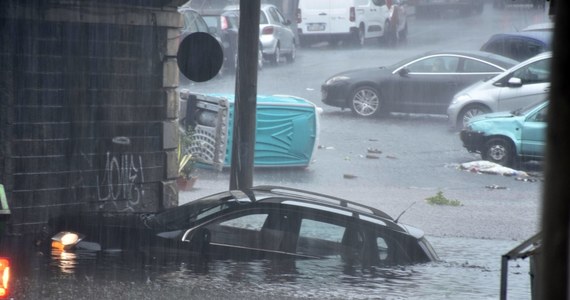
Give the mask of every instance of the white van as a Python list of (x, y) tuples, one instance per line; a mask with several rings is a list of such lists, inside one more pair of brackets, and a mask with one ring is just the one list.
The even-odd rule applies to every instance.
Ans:
[(407, 25), (406, 14), (403, 6), (397, 4), (400, 0), (299, 0), (297, 21), (299, 39), (302, 44), (306, 45), (312, 42), (326, 41), (333, 45), (342, 40), (348, 40), (361, 47), (364, 43), (365, 39), (385, 37), (390, 40), (397, 39), (405, 39), (407, 35)]

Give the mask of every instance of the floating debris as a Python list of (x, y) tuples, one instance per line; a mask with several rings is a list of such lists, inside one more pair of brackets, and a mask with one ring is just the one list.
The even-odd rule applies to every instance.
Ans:
[(352, 179), (357, 178), (357, 176), (352, 174), (345, 174), (344, 173), (343, 178), (348, 179)]
[(320, 149), (329, 150), (333, 150), (336, 149), (332, 146), (317, 145), (319, 146), (316, 148)]
[(518, 181), (531, 182), (536, 182), (540, 180), (536, 178), (521, 177), (517, 177), (514, 179)]
[(381, 158), (377, 155), (371, 154), (367, 154), (366, 157), (368, 159), (378, 159)]
[(495, 184), (493, 185), (487, 185), (486, 188), (489, 189), (495, 189), (499, 190), (497, 189), (503, 190), (507, 189), (507, 187), (501, 186)]
[(376, 148), (367, 148), (367, 152), (369, 153), (380, 154), (382, 153), (382, 151)]
[(461, 164), (460, 169), (468, 171), (474, 173), (489, 174), (507, 176), (517, 176), (523, 178), (527, 178), (528, 176), (527, 172), (512, 169), (493, 162), (482, 160), (484, 161), (475, 161)]
[(386, 158), (393, 159), (397, 159), (397, 157), (389, 155), (387, 155)]
[(378, 139), (372, 139), (374, 138), (368, 140), (374, 142), (378, 141)]

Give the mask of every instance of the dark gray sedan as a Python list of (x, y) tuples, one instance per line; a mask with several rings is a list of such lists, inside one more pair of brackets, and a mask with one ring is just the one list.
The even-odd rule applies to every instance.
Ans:
[(350, 108), (357, 116), (368, 117), (391, 112), (438, 114), (445, 114), (454, 94), (466, 87), (480, 80), (494, 76), (519, 63), (509, 58), (489, 53), (478, 51), (432, 51), (399, 62), (391, 66), (360, 69), (339, 73), (327, 79), (321, 87), (323, 104), (344, 108)]

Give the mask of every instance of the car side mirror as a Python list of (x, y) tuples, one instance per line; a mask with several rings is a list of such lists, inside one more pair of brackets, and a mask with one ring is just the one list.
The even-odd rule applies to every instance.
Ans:
[(398, 73), (400, 76), (404, 77), (408, 77), (409, 73), (410, 73), (408, 69), (407, 68), (403, 68), (399, 70)]
[(510, 87), (521, 87), (523, 84), (521, 79), (516, 77), (511, 77), (508, 81), (509, 88)]

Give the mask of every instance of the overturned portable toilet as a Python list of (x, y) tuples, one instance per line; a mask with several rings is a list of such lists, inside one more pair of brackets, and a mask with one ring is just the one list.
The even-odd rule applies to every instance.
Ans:
[(539, 289), (538, 285), (540, 276), (539, 267), (538, 263), (541, 249), (542, 234), (539, 232), (502, 256), (501, 261), (501, 271), (500, 294), (500, 300), (507, 300), (508, 267), (509, 261), (512, 260), (529, 258), (530, 269), (529, 271), (531, 291), (531, 299), (539, 299), (537, 294)]
[[(318, 143), (320, 108), (308, 100), (299, 97), (286, 95), (277, 95), (267, 96), (257, 95), (256, 129), (256, 139), (254, 151), (254, 167), (306, 167), (310, 165)], [(191, 145), (189, 151), (199, 164), (213, 167), (219, 170), (231, 166), (234, 113), (234, 103), (235, 99), (233, 94), (197, 94), (186, 91), (181, 91), (181, 123), (185, 130), (193, 130)]]

